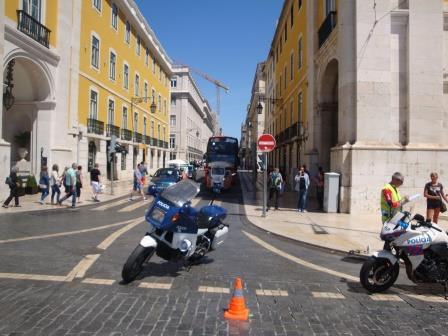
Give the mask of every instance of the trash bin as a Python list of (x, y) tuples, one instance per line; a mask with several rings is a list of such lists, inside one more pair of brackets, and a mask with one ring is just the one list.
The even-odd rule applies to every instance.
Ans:
[(340, 174), (332, 172), (328, 172), (330, 173), (325, 173), (324, 184), (324, 202), (323, 206), (324, 208), (324, 212), (330, 213), (334, 213), (338, 212), (339, 194), (339, 188)]

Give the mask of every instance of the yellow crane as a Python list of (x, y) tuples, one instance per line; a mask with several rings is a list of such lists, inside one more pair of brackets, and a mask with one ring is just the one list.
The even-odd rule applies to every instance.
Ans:
[(227, 94), (230, 90), (227, 86), (220, 81), (215, 79), (206, 73), (196, 68), (190, 66), (178, 61), (177, 60), (175, 66), (187, 67), (188, 68), (192, 71), (194, 72), (208, 81), (214, 84), (216, 88), (216, 111), (219, 116), (220, 114), (220, 104), (221, 94), (220, 89), (224, 89)]

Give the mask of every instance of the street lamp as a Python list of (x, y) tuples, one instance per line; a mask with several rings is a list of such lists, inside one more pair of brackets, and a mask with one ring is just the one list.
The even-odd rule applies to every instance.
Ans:
[[(131, 104), (139, 104), (143, 102), (147, 103), (146, 102), (152, 97), (132, 97), (131, 100)], [(157, 113), (156, 112), (157, 106), (153, 101), (150, 106), (150, 112), (153, 114)]]
[(156, 112), (157, 106), (154, 102), (154, 100), (150, 106), (150, 110), (152, 114), (155, 114)]
[(13, 96), (12, 91), (14, 84), (12, 83), (13, 79), (13, 68), (15, 63), (14, 59), (9, 62), (9, 63), (7, 67), (6, 82), (4, 83), (5, 91), (3, 94), (3, 101), (4, 107), (8, 110), (12, 107), (15, 101), (15, 97)]
[(263, 108), (263, 107), (259, 101), (256, 107), (256, 110), (259, 115), (262, 114)]

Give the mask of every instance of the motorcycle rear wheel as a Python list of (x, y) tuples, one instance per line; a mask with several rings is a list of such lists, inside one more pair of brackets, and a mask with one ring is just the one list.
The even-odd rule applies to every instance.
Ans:
[(361, 269), (360, 274), (360, 281), (362, 286), (368, 291), (372, 293), (382, 292), (385, 291), (392, 286), (395, 282), (399, 274), (399, 264), (398, 262), (392, 265), (390, 261), (385, 259), (380, 259), (370, 258), (365, 261)]
[(144, 262), (152, 256), (155, 250), (155, 247), (144, 247), (139, 244), (134, 250), (128, 258), (122, 269), (122, 279), (125, 284), (132, 282), (140, 273), (142, 271)]

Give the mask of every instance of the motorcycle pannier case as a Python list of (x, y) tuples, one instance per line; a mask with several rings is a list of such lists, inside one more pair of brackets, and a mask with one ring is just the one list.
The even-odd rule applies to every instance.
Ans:
[(228, 233), (228, 227), (226, 226), (222, 226), (222, 228), (219, 228), (216, 232), (215, 234), (211, 245), (211, 249), (214, 250), (221, 244), (223, 243)]

